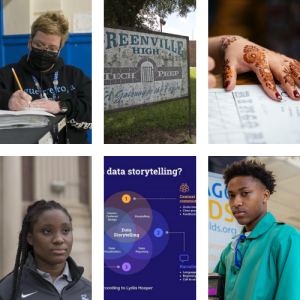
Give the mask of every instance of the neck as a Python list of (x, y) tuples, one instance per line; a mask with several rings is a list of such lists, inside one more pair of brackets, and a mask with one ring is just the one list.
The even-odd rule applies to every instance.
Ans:
[(36, 268), (42, 271), (50, 274), (51, 276), (52, 281), (54, 282), (57, 278), (59, 276), (62, 274), (65, 267), (65, 262), (59, 264), (53, 265), (46, 264), (46, 263), (36, 258), (35, 260)]
[(249, 223), (245, 225), (245, 229), (247, 231), (245, 232), (252, 231), (254, 228), (259, 222), (267, 213), (267, 211), (262, 212), (257, 218), (256, 218)]

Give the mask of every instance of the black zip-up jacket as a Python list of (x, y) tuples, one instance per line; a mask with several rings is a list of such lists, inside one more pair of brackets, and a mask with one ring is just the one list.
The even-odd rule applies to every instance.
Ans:
[[(70, 271), (73, 280), (63, 289), (60, 295), (56, 289), (51, 283), (47, 281), (39, 274), (37, 272), (33, 256), (31, 252), (30, 253), (23, 268), (21, 284), (17, 294), (16, 300), (22, 300), (26, 297), (26, 300), (92, 300), (91, 282), (81, 276), (85, 268), (81, 267), (78, 267), (71, 257), (67, 259)], [(0, 300), (9, 300), (11, 295), (12, 290), (13, 274), (11, 274), (0, 283)]]
[(65, 65), (63, 60), (60, 56), (52, 69), (47, 72), (42, 72), (33, 68), (29, 61), (27, 63), (27, 55), (24, 55), (18, 63), (14, 64), (10, 64), (0, 69), (0, 110), (8, 110), (8, 102), (12, 94), (20, 89), (12, 72), (12, 67), (15, 70), (23, 90), (29, 94), (33, 100), (40, 99), (39, 93), (35, 85), (31, 75), (36, 77), (41, 87), (46, 94), (48, 99), (52, 99), (52, 92), (54, 88), (54, 72), (59, 71), (56, 97), (56, 101), (61, 101), (66, 102), (68, 108), (66, 113), (67, 121), (67, 137), (70, 143), (87, 143), (87, 130), (92, 128), (92, 114), (91, 107), (92, 103), (91, 86), (91, 79), (87, 76), (79, 69), (73, 66)]

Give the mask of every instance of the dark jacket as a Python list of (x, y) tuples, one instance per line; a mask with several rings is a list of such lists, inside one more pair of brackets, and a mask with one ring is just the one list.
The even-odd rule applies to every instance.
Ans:
[(91, 115), (92, 115), (91, 108), (92, 103), (91, 86), (91, 79), (84, 74), (81, 70), (73, 66), (65, 65), (63, 59), (59, 57), (53, 68), (47, 72), (43, 73), (33, 68), (27, 60), (27, 56), (25, 54), (17, 64), (10, 64), (0, 69), (0, 109), (4, 110), (8, 110), (8, 102), (12, 94), (19, 89), (18, 85), (12, 73), (12, 68), (14, 68), (23, 89), (26, 92), (35, 100), (41, 98), (35, 85), (31, 75), (33, 75), (37, 78), (42, 89), (47, 95), (48, 99), (52, 98), (54, 75), (55, 71), (59, 71), (57, 88), (56, 101), (62, 101), (67, 103), (68, 110), (66, 114), (67, 120), (67, 137), (71, 143), (87, 143), (87, 130), (91, 128), (92, 124)]
[[(81, 276), (84, 270), (83, 267), (78, 267), (71, 257), (67, 259), (72, 277), (73, 281), (63, 289), (60, 295), (54, 286), (43, 278), (37, 272), (33, 256), (31, 252), (30, 253), (23, 268), (21, 284), (17, 294), (16, 300), (22, 300), (26, 297), (26, 300), (92, 300), (91, 282)], [(11, 295), (12, 288), (13, 274), (11, 274), (0, 283), (0, 300), (9, 300)], [(25, 295), (33, 294), (23, 298), (21, 294)]]

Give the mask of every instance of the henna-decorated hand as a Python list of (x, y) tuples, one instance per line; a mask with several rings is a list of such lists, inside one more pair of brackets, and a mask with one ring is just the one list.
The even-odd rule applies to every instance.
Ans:
[(227, 91), (233, 90), (236, 84), (236, 80), (237, 74), (253, 71), (255, 72), (265, 91), (272, 100), (279, 101), (282, 99), (276, 88), (273, 76), (281, 83), (283, 88), (292, 100), (300, 100), (300, 96), (295, 86), (295, 82), (300, 86), (300, 63), (295, 60), (278, 53), (269, 50), (259, 46), (243, 38), (234, 36), (229, 38), (224, 36), (220, 41), (220, 42), (224, 51), (223, 78), (224, 86)]
[[(213, 88), (216, 84), (216, 79), (214, 75), (209, 72), (208, 73), (208, 88)], [(215, 62), (213, 58), (209, 57), (208, 58), (208, 71), (212, 71), (215, 67)]]

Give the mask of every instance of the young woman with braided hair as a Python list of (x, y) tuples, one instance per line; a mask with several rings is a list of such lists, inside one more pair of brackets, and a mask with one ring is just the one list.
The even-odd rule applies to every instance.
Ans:
[(73, 242), (72, 223), (72, 219), (67, 210), (54, 201), (50, 201), (40, 200), (29, 206), (26, 215), (23, 220), (22, 227), (19, 237), (19, 241), (14, 270), (0, 281), (0, 300), (20, 300), (28, 297), (28, 300), (52, 300), (56, 299), (67, 300), (91, 300), (91, 282), (82, 277), (83, 267), (78, 267), (74, 261), (69, 255), (71, 251)]

